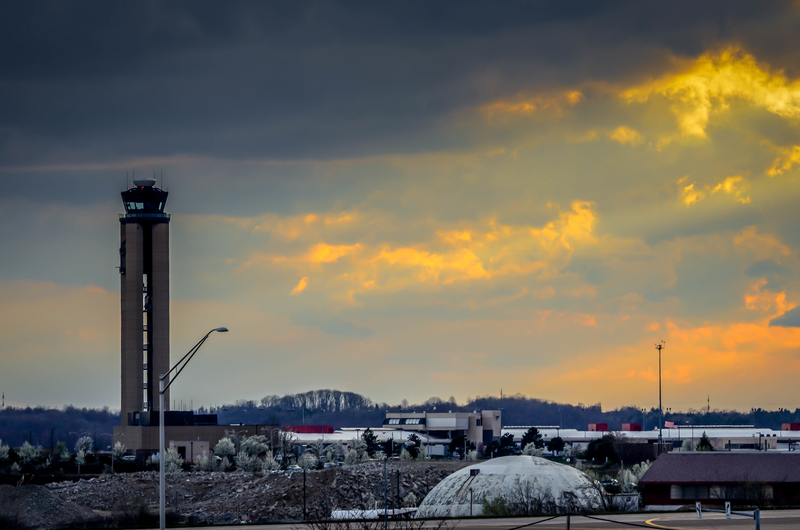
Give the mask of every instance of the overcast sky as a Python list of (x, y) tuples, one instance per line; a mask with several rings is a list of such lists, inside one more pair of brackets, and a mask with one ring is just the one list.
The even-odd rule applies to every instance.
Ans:
[(571, 403), (653, 406), (658, 402), (656, 342), (664, 340), (664, 406), (677, 410), (711, 408), (797, 407), (800, 364), (800, 10), (796, 2), (236, 2), (30, 2), (0, 4), (0, 369), (0, 387), (10, 405), (119, 406), (119, 194), (128, 174), (156, 175), (170, 193), (172, 359), (177, 359), (211, 327), (228, 326), (230, 334), (213, 336), (173, 388), (173, 397), (198, 406), (325, 388), (354, 391), (390, 403), (517, 393)]

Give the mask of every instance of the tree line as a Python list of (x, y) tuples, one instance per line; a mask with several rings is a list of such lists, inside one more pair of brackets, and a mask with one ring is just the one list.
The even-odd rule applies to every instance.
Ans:
[[(471, 397), (461, 405), (452, 397), (446, 400), (436, 397), (415, 403), (405, 400), (395, 405), (374, 401), (357, 393), (323, 389), (282, 396), (268, 395), (259, 400), (239, 400), (234, 403), (198, 409), (197, 413), (215, 413), (220, 424), (242, 423), (268, 425), (331, 425), (335, 427), (376, 428), (382, 426), (386, 412), (467, 412), (485, 410), (502, 410), (503, 426), (555, 426), (585, 430), (590, 423), (608, 423), (610, 430), (620, 430), (622, 423), (642, 423), (645, 430), (651, 430), (658, 427), (658, 410), (654, 408), (644, 409), (634, 406), (603, 410), (601, 404), (566, 404), (520, 395)], [(16, 448), (25, 442), (46, 447), (61, 440), (71, 447), (82, 434), (92, 436), (102, 448), (110, 444), (110, 438), (103, 435), (111, 433), (114, 426), (120, 424), (119, 412), (108, 409), (91, 409), (68, 406), (61, 409), (38, 407), (0, 409), (0, 440)], [(726, 410), (695, 410), (665, 413), (664, 419), (679, 425), (753, 425), (758, 428), (780, 429), (783, 422), (800, 422), (800, 409), (767, 410), (758, 408), (746, 412)]]

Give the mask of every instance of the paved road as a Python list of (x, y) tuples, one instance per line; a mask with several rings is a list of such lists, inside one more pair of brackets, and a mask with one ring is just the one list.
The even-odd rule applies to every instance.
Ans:
[[(629, 514), (599, 517), (610, 521), (601, 521), (573, 515), (570, 520), (570, 530), (631, 530), (638, 527), (666, 530), (749, 530), (756, 528), (753, 519), (737, 516), (727, 520), (723, 514), (705, 514), (699, 521), (693, 511), (679, 513), (655, 513)], [(566, 530), (566, 517), (561, 517), (547, 521), (541, 517), (536, 518), (472, 519), (454, 520), (440, 530)], [(800, 510), (761, 512), (761, 530), (800, 530)], [(304, 530), (308, 527), (299, 524), (247, 525), (247, 530)], [(437, 524), (428, 521), (421, 530), (437, 530)], [(242, 526), (216, 527), (215, 530), (244, 530)], [(335, 525), (329, 525), (326, 530), (335, 530)], [(207, 526), (196, 530), (208, 530)], [(382, 526), (378, 526), (377, 530), (382, 530)]]

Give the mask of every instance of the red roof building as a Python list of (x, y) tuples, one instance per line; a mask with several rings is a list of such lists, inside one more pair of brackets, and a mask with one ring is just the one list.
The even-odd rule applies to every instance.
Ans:
[(327, 425), (288, 425), (283, 427), (283, 431), (290, 432), (305, 434), (331, 434), (335, 432), (333, 426)]

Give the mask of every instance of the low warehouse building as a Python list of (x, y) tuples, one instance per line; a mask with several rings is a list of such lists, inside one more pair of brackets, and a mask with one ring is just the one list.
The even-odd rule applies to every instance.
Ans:
[(796, 452), (673, 452), (660, 455), (638, 483), (644, 487), (644, 505), (651, 509), (684, 505), (693, 505), (697, 501), (710, 504), (721, 504), (729, 500), (734, 506), (795, 505), (800, 504), (800, 453)]

